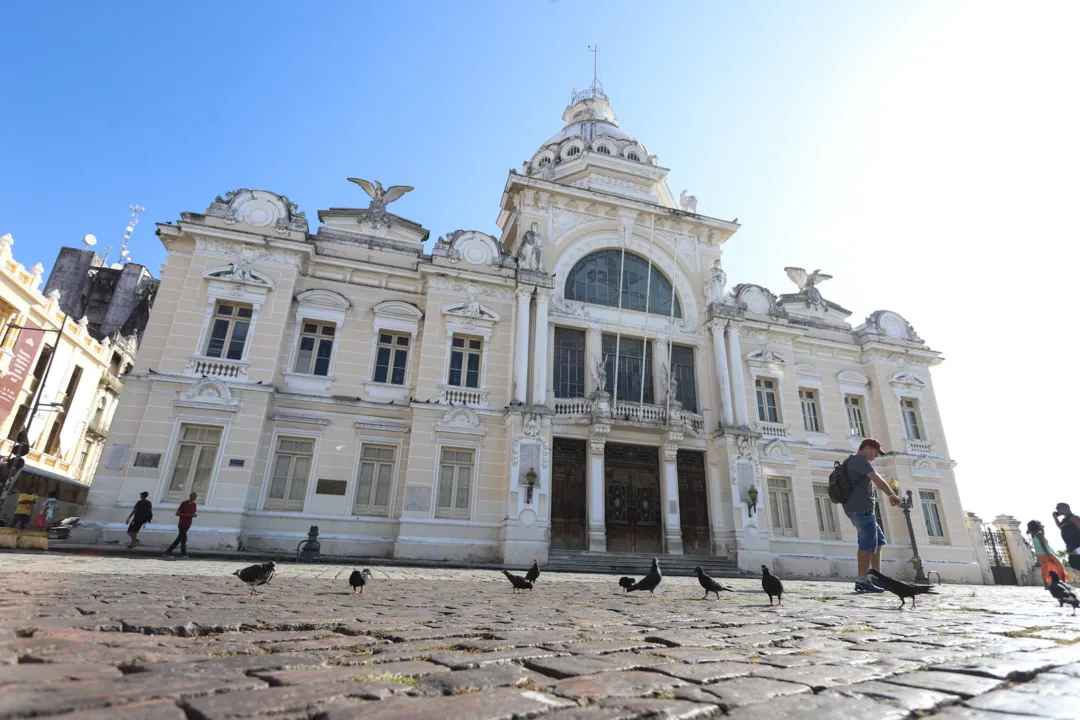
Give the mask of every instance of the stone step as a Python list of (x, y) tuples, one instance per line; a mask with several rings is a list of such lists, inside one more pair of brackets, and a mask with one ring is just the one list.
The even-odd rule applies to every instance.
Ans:
[[(577, 572), (639, 576), (647, 572), (651, 565), (651, 561), (654, 555), (641, 553), (607, 553), (555, 550), (549, 551), (548, 562), (543, 569), (554, 572)], [(734, 561), (725, 558), (689, 555), (656, 555), (659, 559), (662, 572), (667, 575), (676, 576), (695, 576), (694, 568), (700, 566), (709, 575), (719, 577), (732, 577), (741, 575)]]

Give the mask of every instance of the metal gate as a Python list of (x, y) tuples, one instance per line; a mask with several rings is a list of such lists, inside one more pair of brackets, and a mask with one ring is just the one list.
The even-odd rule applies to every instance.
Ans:
[(983, 540), (991, 565), (991, 569), (995, 584), (1000, 585), (1018, 585), (1016, 574), (1006, 540), (1005, 532), (987, 526), (983, 531)]

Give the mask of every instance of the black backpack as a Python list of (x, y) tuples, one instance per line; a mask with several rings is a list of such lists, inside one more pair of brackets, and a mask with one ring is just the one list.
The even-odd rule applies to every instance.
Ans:
[(838, 462), (834, 462), (834, 467), (829, 477), (828, 488), (828, 493), (831, 501), (835, 504), (843, 504), (848, 500), (852, 492), (852, 486), (846, 470), (849, 458), (842, 463)]

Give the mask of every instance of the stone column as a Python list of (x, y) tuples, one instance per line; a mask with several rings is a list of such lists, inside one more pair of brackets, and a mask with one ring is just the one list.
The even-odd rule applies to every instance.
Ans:
[(715, 374), (720, 394), (721, 406), (721, 421), (724, 426), (731, 426), (734, 422), (730, 377), (724, 336), (726, 321), (713, 320), (709, 325), (713, 340), (713, 346), (715, 361)]
[(587, 550), (594, 552), (606, 552), (605, 487), (605, 472), (604, 453), (607, 436), (611, 428), (606, 425), (593, 425), (591, 433), (589, 449), (589, 460), (587, 470), (587, 522), (588, 539)]
[(530, 303), (533, 290), (532, 286), (520, 285), (514, 290), (517, 301), (516, 313), (517, 317), (516, 338), (514, 352), (514, 378), (513, 399), (515, 403), (524, 405), (527, 401), (528, 384), (530, 314)]
[(748, 426), (746, 391), (740, 342), (739, 337), (739, 325), (731, 321), (728, 326), (728, 344), (731, 385), (731, 394), (734, 407), (734, 421), (737, 426)]
[(968, 511), (965, 519), (965, 523), (968, 536), (973, 548), (976, 560), (979, 566), (982, 579), (984, 585), (994, 585), (994, 581), (989, 558), (985, 545), (983, 535), (983, 520), (973, 513)]
[(549, 330), (548, 323), (548, 305), (551, 294), (551, 290), (543, 288), (536, 288), (536, 310), (533, 347), (534, 362), (533, 367), (533, 405), (544, 406), (547, 400), (548, 376), (548, 358), (549, 354), (548, 339)]
[(676, 442), (666, 442), (663, 448), (663, 477), (661, 481), (661, 515), (663, 519), (664, 539), (664, 549), (667, 554), (678, 555), (683, 554), (683, 541), (681, 531), (681, 515), (679, 505), (677, 466), (676, 462), (678, 446)]
[(1037, 559), (1022, 534), (1019, 521), (1014, 517), (1003, 514), (994, 519), (993, 526), (1004, 533), (1007, 546), (1019, 585), (1042, 585), (1041, 570)]

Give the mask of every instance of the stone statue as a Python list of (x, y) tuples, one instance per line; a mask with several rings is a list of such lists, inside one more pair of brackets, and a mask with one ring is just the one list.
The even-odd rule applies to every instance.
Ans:
[(727, 278), (726, 274), (721, 265), (721, 260), (717, 259), (709, 270), (706, 275), (704, 291), (706, 300), (708, 306), (723, 304)]
[(821, 283), (832, 278), (833, 276), (821, 273), (820, 269), (814, 271), (808, 274), (803, 268), (793, 267), (786, 267), (785, 271), (790, 279), (797, 285), (801, 294), (807, 295), (808, 304), (816, 305), (820, 305), (824, 303), (823, 299), (816, 286)]
[(681, 209), (688, 212), (696, 213), (698, 201), (696, 196), (688, 195), (687, 191), (683, 190), (680, 195), (679, 201)]
[(667, 388), (667, 399), (672, 402), (676, 401), (678, 394), (678, 382), (674, 374), (670, 372), (666, 364), (661, 366), (661, 377)]
[(363, 218), (375, 223), (386, 220), (386, 206), (414, 189), (412, 186), (397, 185), (384, 189), (379, 181), (372, 182), (357, 178), (346, 178), (351, 182), (358, 185), (372, 198), (368, 208), (361, 214)]
[(601, 358), (596, 362), (594, 370), (594, 378), (596, 386), (596, 391), (601, 392), (606, 392), (607, 378), (607, 370), (606, 366), (607, 362), (607, 356)]
[(532, 222), (529, 230), (523, 236), (517, 255), (519, 268), (538, 272), (542, 270), (542, 240), (537, 230), (538, 226), (536, 222)]

